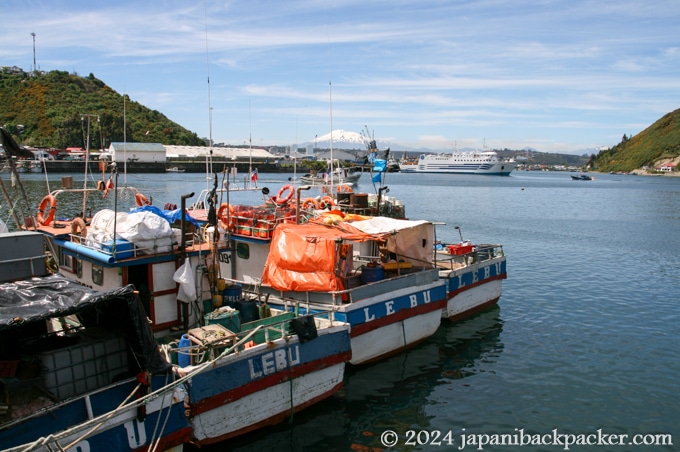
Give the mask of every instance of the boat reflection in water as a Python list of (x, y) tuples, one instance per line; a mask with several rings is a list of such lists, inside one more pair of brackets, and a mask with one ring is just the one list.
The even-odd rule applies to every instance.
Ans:
[[(266, 435), (252, 434), (200, 449), (204, 451), (231, 450), (241, 452), (267, 450), (346, 450), (363, 451), (386, 450), (379, 437), (387, 429), (403, 434), (408, 430), (431, 430), (435, 419), (428, 413), (429, 407), (441, 405), (441, 399), (433, 400), (432, 394), (439, 390), (448, 390), (454, 383), (474, 389), (474, 378), (484, 375), (489, 364), (495, 363), (503, 349), (501, 309), (497, 304), (468, 320), (456, 323), (444, 322), (435, 334), (419, 345), (400, 354), (373, 364), (346, 369), (344, 388), (326, 401), (296, 415), (294, 424), (284, 424), (268, 429)], [(457, 402), (449, 396), (452, 405)]]

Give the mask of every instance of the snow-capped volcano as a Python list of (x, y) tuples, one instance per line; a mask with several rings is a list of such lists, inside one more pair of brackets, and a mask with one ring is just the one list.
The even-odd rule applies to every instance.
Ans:
[(340, 129), (338, 129), (321, 136), (316, 137), (315, 140), (317, 147), (322, 148), (329, 148), (332, 139), (333, 147), (336, 148), (365, 149), (366, 145), (364, 137), (359, 133), (347, 131)]

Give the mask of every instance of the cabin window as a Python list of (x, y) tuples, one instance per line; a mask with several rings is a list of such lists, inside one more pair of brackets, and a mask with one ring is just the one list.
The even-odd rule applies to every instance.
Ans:
[(245, 260), (249, 259), (249, 245), (246, 243), (240, 242), (236, 244), (236, 249), (237, 255), (240, 259), (244, 259)]
[(94, 285), (98, 285), (99, 286), (103, 285), (103, 267), (98, 265), (92, 265), (92, 281)]
[(76, 258), (75, 260), (74, 258), (75, 266), (75, 272), (78, 278), (82, 278), (82, 262), (81, 260)]
[(73, 257), (66, 254), (62, 249), (59, 256), (59, 266), (71, 272), (75, 273), (74, 262), (74, 261)]

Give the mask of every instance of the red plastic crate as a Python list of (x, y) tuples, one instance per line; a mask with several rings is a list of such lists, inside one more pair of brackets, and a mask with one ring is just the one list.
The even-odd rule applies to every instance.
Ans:
[(461, 255), (466, 254), (472, 252), (474, 246), (470, 244), (466, 245), (458, 244), (454, 244), (452, 245), (448, 245), (447, 247), (450, 254), (455, 255)]

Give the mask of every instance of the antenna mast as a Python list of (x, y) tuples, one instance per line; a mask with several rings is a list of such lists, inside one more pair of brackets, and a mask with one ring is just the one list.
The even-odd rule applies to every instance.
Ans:
[(209, 155), (206, 153), (206, 178), (209, 188), (209, 181), (212, 174), (212, 160), (213, 150), (212, 127), (212, 116), (211, 97), (210, 88), (209, 61), (208, 38), (207, 15), (207, 9), (204, 10), (205, 20), (205, 33), (206, 55), (207, 84), (208, 98), (209, 124)]

